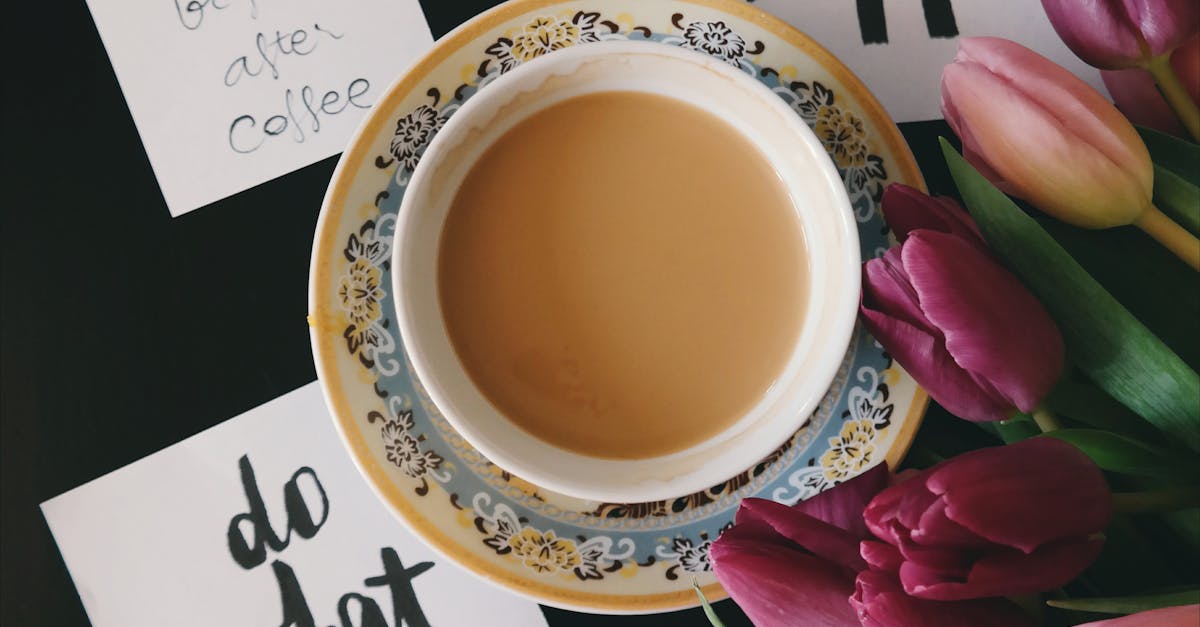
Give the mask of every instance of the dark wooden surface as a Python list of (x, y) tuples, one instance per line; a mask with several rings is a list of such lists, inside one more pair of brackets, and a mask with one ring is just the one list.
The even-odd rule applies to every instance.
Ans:
[[(3, 21), (4, 55), (0, 222), (0, 383), (0, 454), (3, 506), (0, 512), (0, 625), (88, 625), (77, 595), (37, 505), (44, 500), (129, 463), (315, 379), (305, 322), (308, 266), (313, 229), (336, 156), (176, 219), (169, 216), (112, 70), (83, 0), (14, 4)], [(643, 617), (586, 616), (547, 608), (550, 625), (707, 625), (699, 611)], [(424, 0), (434, 34), (440, 36), (493, 2)], [(938, 163), (934, 138), (947, 129), (938, 121), (903, 127), (923, 162)], [(731, 627), (749, 623), (726, 601), (717, 606)], [(938, 172), (930, 182), (944, 188), (945, 176)]]

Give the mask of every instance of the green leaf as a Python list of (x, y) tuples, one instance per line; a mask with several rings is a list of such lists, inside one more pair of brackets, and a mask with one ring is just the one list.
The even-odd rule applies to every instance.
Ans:
[(1163, 431), (1175, 437), (1194, 450), (1200, 450), (1200, 377), (1094, 280), (1048, 233), (966, 162), (943, 138), (943, 153), (965, 203), (994, 251), (1041, 301), (1061, 329), (1070, 359), (1099, 387)]
[(1108, 471), (1160, 478), (1173, 478), (1179, 474), (1181, 465), (1163, 450), (1115, 433), (1090, 429), (1060, 429), (1046, 433), (1043, 437), (1053, 437), (1067, 442), (1077, 447), (1089, 457), (1101, 468)]
[[(1162, 166), (1154, 165), (1154, 178), (1153, 201), (1158, 208), (1194, 235), (1200, 235), (1200, 188)], [(1196, 167), (1200, 169), (1200, 161)]]
[(1160, 437), (1160, 433), (1134, 413), (1094, 386), (1064, 379), (1058, 383), (1044, 402), (1049, 409), (1072, 420), (1100, 430), (1122, 433), (1145, 440)]
[(1068, 610), (1125, 615), (1159, 608), (1189, 605), (1200, 603), (1200, 588), (1177, 592), (1153, 595), (1099, 598), (1084, 598), (1053, 600), (1046, 601), (1049, 606)]
[(1200, 168), (1195, 164), (1200, 163), (1200, 145), (1149, 128), (1137, 126), (1137, 130), (1144, 142), (1154, 163), (1185, 179), (1193, 185), (1200, 186)]
[(711, 606), (695, 578), (693, 578), (692, 585), (699, 599), (704, 612), (713, 627), (724, 627), (724, 625)]

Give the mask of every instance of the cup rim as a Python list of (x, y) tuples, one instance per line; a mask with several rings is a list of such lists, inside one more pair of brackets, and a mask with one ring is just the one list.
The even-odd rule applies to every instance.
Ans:
[[(652, 42), (604, 41), (563, 49), (525, 63), (504, 74), (461, 106), (433, 139), (412, 175), (399, 209), (391, 254), (394, 304), (400, 334), (416, 376), (439, 412), (469, 444), (498, 466), (540, 487), (583, 499), (610, 502), (638, 502), (662, 500), (700, 491), (747, 469), (771, 453), (807, 422), (836, 375), (854, 330), (861, 278), (857, 225), (844, 185), (822, 143), (800, 117), (767, 87), (739, 69), (702, 53)], [(729, 440), (742, 445), (743, 452), (721, 464), (705, 463), (667, 481), (652, 482), (634, 490), (631, 486), (581, 486), (532, 464), (483, 436), (468, 417), (460, 415), (442, 383), (435, 377), (422, 349), (425, 343), (413, 326), (406, 279), (409, 273), (404, 257), (406, 235), (411, 232), (415, 200), (446, 154), (457, 146), (446, 145), (459, 128), (478, 122), (472, 112), (484, 110), (494, 101), (514, 98), (502, 86), (530, 75), (553, 76), (552, 68), (580, 59), (621, 54), (665, 57), (700, 65), (738, 83), (746, 91), (759, 92), (755, 104), (772, 108), (781, 115), (790, 131), (816, 158), (807, 160), (805, 167), (817, 169), (834, 205), (825, 209), (836, 213), (834, 227), (841, 238), (842, 259), (831, 259), (829, 271), (843, 286), (839, 301), (826, 304), (833, 330), (808, 350), (823, 353), (811, 371), (806, 371), (807, 395), (801, 411), (792, 416), (773, 416), (749, 425), (746, 414), (699, 446)], [(606, 459), (568, 451), (524, 431), (495, 407), (464, 369), (456, 350), (450, 356), (467, 384), (483, 397), (494, 413), (538, 445), (602, 464), (669, 463), (672, 459), (693, 454), (696, 447), (662, 456), (632, 460)], [(758, 423), (777, 423), (752, 442), (737, 441)], [(803, 327), (795, 342), (798, 348), (805, 335)], [(796, 386), (795, 376), (784, 384)], [(441, 303), (435, 303), (436, 311), (441, 316)], [(806, 308), (804, 326), (811, 312)], [(798, 359), (794, 351), (789, 363)], [(779, 164), (768, 157), (774, 167)]]

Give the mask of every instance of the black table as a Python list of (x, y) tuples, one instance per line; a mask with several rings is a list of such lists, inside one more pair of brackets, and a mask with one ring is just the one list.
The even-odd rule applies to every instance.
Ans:
[[(5, 197), (0, 212), (0, 296), (0, 380), (3, 508), (0, 517), (0, 622), (4, 625), (87, 625), (85, 614), (37, 504), (316, 379), (305, 321), (310, 244), (322, 197), (337, 159), (333, 157), (173, 220), (169, 215), (84, 0), (15, 3), (4, 20), (5, 72), (1, 169)], [(901, 125), (934, 189), (950, 188), (936, 145), (936, 136), (950, 133), (943, 122)], [(706, 625), (700, 611), (642, 617), (599, 617), (545, 609), (551, 625)], [(435, 37), (495, 3), (486, 0), (423, 0)], [(729, 625), (749, 624), (728, 601), (717, 605)]]

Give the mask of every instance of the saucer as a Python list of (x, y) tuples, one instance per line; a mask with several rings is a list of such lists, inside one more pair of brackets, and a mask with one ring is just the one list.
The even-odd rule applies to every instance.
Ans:
[(885, 460), (894, 465), (902, 458), (915, 434), (928, 398), (859, 326), (833, 383), (808, 424), (752, 468), (702, 492), (649, 503), (625, 504), (581, 501), (544, 490), (496, 467), (466, 443), (435, 409), (411, 370), (395, 321), (390, 258), (397, 211), (408, 180), (433, 136), (466, 99), (518, 64), (562, 48), (610, 39), (646, 40), (693, 49), (715, 56), (765, 83), (810, 126), (829, 153), (847, 189), (858, 222), (863, 259), (879, 255), (889, 244), (878, 206), (884, 186), (894, 181), (922, 187), (919, 171), (897, 128), (871, 94), (839, 61), (806, 36), (752, 6), (725, 0), (596, 0), (577, 2), (515, 0), (481, 15), (445, 36), (382, 96), (342, 156), (326, 197), (315, 236), (309, 299), (311, 337), (318, 374), (328, 405), (349, 453), (380, 498), (410, 529), (450, 560), (488, 580), (542, 603), (581, 611), (623, 613), (666, 611), (695, 605), (694, 577), (712, 600), (725, 596), (712, 575), (706, 550), (729, 524), (742, 497), (755, 496), (793, 503), (850, 478)]

